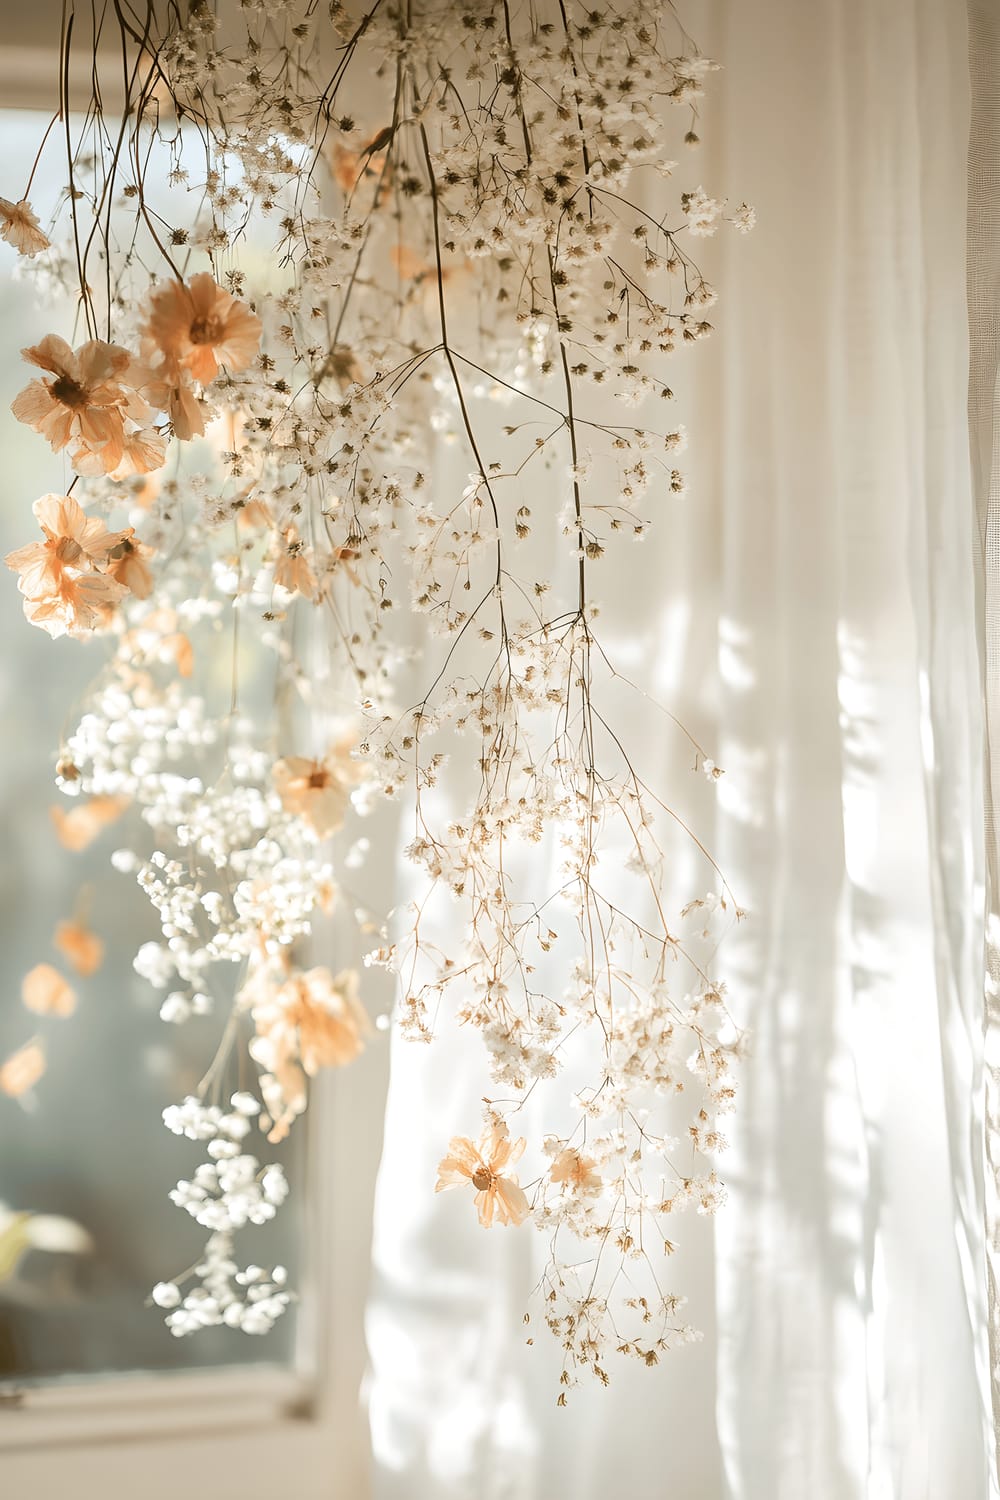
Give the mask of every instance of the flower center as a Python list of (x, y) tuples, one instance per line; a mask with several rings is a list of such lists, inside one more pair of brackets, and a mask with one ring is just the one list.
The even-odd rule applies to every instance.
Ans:
[(473, 1175), (471, 1180), (474, 1187), (479, 1191), (483, 1191), (487, 1190), (492, 1186), (493, 1180), (493, 1173), (487, 1168), (481, 1166)]
[(325, 789), (329, 783), (329, 773), (324, 769), (320, 768), (312, 772), (309, 777), (308, 784), (309, 788), (313, 790), (318, 790)]
[(76, 563), (82, 555), (82, 549), (77, 541), (69, 537), (61, 537), (55, 549), (55, 555), (60, 562), (71, 565)]
[(72, 409), (76, 409), (87, 405), (89, 399), (87, 389), (66, 375), (60, 375), (50, 387), (52, 395), (61, 403)]
[(213, 345), (221, 341), (224, 330), (223, 322), (219, 317), (212, 315), (196, 318), (191, 324), (189, 335), (191, 342), (196, 345)]

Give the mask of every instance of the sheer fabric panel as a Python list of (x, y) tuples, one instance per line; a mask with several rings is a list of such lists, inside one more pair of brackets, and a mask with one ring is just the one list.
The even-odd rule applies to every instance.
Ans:
[[(543, 1329), (528, 1349), (520, 1321), (542, 1254), (528, 1231), (483, 1230), (432, 1185), (447, 1134), (477, 1122), (484, 1085), (475, 1036), (455, 1032), (433, 1049), (395, 1043), (375, 1236), (376, 1287), (369, 1312), (370, 1396), (377, 1500), (541, 1500), (548, 1495), (671, 1494), (694, 1500), (986, 1500), (991, 1493), (983, 1260), (980, 1078), (982, 891), (979, 681), (970, 579), (972, 543), (966, 407), (965, 180), (969, 101), (966, 10), (962, 0), (887, 0), (870, 7), (835, 0), (717, 2), (701, 42), (727, 69), (705, 112), (706, 156), (680, 162), (681, 186), (725, 190), (756, 205), (761, 221), (751, 238), (710, 247), (722, 296), (716, 334), (671, 381), (688, 392), (691, 494), (669, 501), (626, 578), (602, 577), (601, 590), (626, 669), (690, 728), (726, 772), (718, 788), (689, 789), (692, 756), (644, 709), (622, 698), (623, 731), (642, 736), (661, 784), (680, 789), (750, 917), (722, 958), (734, 1008), (753, 1036), (724, 1170), (731, 1202), (715, 1221), (681, 1221), (678, 1274), (705, 1340), (645, 1372), (619, 1363), (609, 1390), (575, 1390), (568, 1410), (556, 1410), (558, 1360)], [(523, 1131), (546, 1128), (529, 1105)]]
[(1000, 847), (996, 814), (1000, 801), (1000, 447), (997, 440), (998, 378), (1000, 371), (1000, 13), (993, 4), (970, 0), (969, 13), (972, 108), (969, 151), (968, 282), (970, 349), (969, 411), (976, 534), (977, 617), (985, 712), (985, 756), (984, 783), (988, 921), (986, 951), (985, 1060), (986, 1098), (986, 1236), (992, 1396), (995, 1423), (1000, 1434), (1000, 1192), (997, 1185), (1000, 1168)]

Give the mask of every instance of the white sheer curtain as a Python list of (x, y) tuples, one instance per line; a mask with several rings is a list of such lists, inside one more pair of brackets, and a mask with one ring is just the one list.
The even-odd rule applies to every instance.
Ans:
[[(972, 583), (973, 525), (968, 453), (965, 273), (969, 78), (965, 0), (712, 0), (701, 44), (726, 66), (705, 115), (706, 160), (688, 170), (756, 204), (761, 222), (750, 240), (715, 246), (722, 298), (717, 339), (695, 355), (691, 495), (671, 510), (628, 575), (603, 587), (631, 673), (695, 731), (726, 771), (717, 802), (698, 816), (752, 920), (729, 941), (723, 960), (734, 1003), (753, 1038), (724, 1170), (731, 1202), (714, 1222), (684, 1222), (679, 1275), (706, 1340), (650, 1370), (614, 1369), (610, 1390), (581, 1390), (558, 1412), (547, 1334), (526, 1349), (519, 1315), (538, 1269), (531, 1235), (479, 1230), (429, 1191), (448, 1121), (476, 1121), (483, 1084), (474, 1037), (451, 1035), (431, 1049), (396, 1043), (375, 1232), (375, 1285), (369, 1315), (375, 1491), (380, 1500), (589, 1500), (626, 1493), (695, 1500), (987, 1500), (992, 1466), (983, 1231), (981, 1084), (983, 867), (980, 690)], [(688, 759), (633, 709), (632, 737), (644, 726), (666, 779), (688, 776)]]
[(992, 1393), (1000, 1470), (1000, 1167), (1000, 841), (996, 814), (1000, 805), (1000, 545), (1000, 449), (997, 424), (1000, 365), (1000, 14), (995, 4), (969, 0), (972, 101), (969, 158), (968, 275), (970, 342), (969, 405), (973, 487), (976, 517), (977, 614), (985, 707), (985, 764), (984, 787), (987, 883), (987, 1003), (985, 1016), (986, 1142), (986, 1210)]

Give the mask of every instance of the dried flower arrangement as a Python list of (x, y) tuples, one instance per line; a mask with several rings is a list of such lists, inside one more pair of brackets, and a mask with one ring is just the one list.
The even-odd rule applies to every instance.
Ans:
[[(106, 660), (58, 757), (62, 841), (79, 848), (131, 806), (154, 847), (112, 856), (157, 908), (163, 936), (135, 956), (171, 1024), (221, 1007), (223, 1037), (198, 1092), (165, 1112), (168, 1129), (205, 1144), (206, 1161), (171, 1195), (209, 1234), (197, 1269), (152, 1293), (177, 1336), (218, 1323), (263, 1334), (290, 1302), (285, 1273), (237, 1263), (235, 1233), (272, 1217), (289, 1190), (281, 1168), (262, 1164), (250, 1136), (279, 1141), (306, 1107), (312, 1076), (352, 1062), (370, 1037), (358, 970), (302, 966), (315, 914), (341, 907), (344, 872), (365, 859), (370, 841), (347, 832), (386, 797), (403, 803), (424, 895), (394, 922), (357, 913), (368, 962), (398, 975), (397, 1027), (430, 1043), (442, 1006), (481, 1034), (495, 1087), (482, 1124), (443, 1120), (438, 1189), (470, 1190), (482, 1225), (537, 1226), (551, 1248), (538, 1296), (564, 1354), (564, 1385), (586, 1367), (605, 1383), (608, 1345), (649, 1364), (691, 1334), (660, 1277), (679, 1211), (713, 1212), (723, 1195), (713, 1164), (740, 1040), (709, 967), (721, 931), (741, 914), (709, 856), (713, 893), (665, 911), (663, 838), (677, 816), (637, 771), (600, 697), (615, 669), (602, 643), (591, 578), (650, 525), (642, 510), (684, 492), (664, 361), (708, 336), (715, 294), (690, 255), (691, 239), (754, 222), (697, 186), (674, 194), (669, 127), (691, 148), (708, 62), (668, 5), (639, 0), (594, 9), (573, 0), (244, 1), (221, 21), (205, 2), (115, 8), (124, 64), (124, 106), (69, 111), (75, 6), (66, 8), (59, 128), (67, 152), (68, 192), (45, 232), (25, 196), (0, 203), (1, 234), (41, 280), (78, 290), (79, 347), (48, 333), (23, 355), (38, 372), (12, 406), (67, 462), (73, 481), (33, 505), (42, 538), (9, 555), (29, 622), (53, 634), (106, 639)], [(30, 1010), (66, 1017), (76, 998), (60, 972), (42, 963), (24, 981)], [(545, 1139), (511, 1138), (525, 1100), (543, 1085), (564, 1105)], [(82, 976), (101, 964), (101, 943), (82, 920), (63, 924), (56, 946)], [(3, 1065), (0, 1086), (15, 1094), (37, 1083), (45, 1058), (38, 1040)], [(424, 911), (443, 892), (457, 904), (449, 949), (426, 937)], [(445, 766), (472, 789), (461, 810), (440, 790)], [(635, 409), (649, 401), (663, 414), (637, 426)], [(696, 744), (695, 770), (721, 774)]]

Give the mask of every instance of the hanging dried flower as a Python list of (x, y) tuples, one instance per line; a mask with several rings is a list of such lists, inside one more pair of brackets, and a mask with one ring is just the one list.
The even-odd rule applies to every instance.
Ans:
[(240, 998), (251, 1009), (257, 1034), (250, 1046), (253, 1057), (275, 1080), (278, 1109), (272, 1104), (275, 1128), (269, 1138), (282, 1139), (292, 1118), (305, 1107), (306, 1075), (313, 1078), (322, 1068), (341, 1067), (353, 1061), (362, 1052), (371, 1025), (358, 996), (358, 976), (354, 970), (343, 971), (334, 977), (326, 967), (319, 967), (303, 972), (294, 972), (278, 985), (262, 974), (247, 983)]
[(50, 247), (50, 241), (40, 228), (38, 219), (27, 200), (23, 199), (14, 204), (0, 196), (0, 237), (15, 248), (20, 255), (32, 257)]
[[(61, 974), (52, 966), (46, 963), (39, 963), (23, 978), (21, 987), (22, 1002), (26, 1008), (38, 1014), (67, 1017), (75, 1011), (77, 1000), (76, 994)], [(59, 943), (57, 931), (56, 947), (63, 946)]]
[[(289, 1028), (297, 1037), (297, 1053), (307, 1074), (313, 1077), (321, 1068), (345, 1066), (361, 1053), (369, 1026), (366, 1013), (358, 997), (358, 976), (354, 970), (343, 971), (334, 977), (327, 968), (319, 967), (288, 979), (278, 990), (276, 1000), (280, 1015), (279, 1028)], [(273, 1043), (275, 1032), (274, 1025), (269, 1031), (265, 1020), (263, 1033)], [(260, 1030), (260, 1014), (256, 1018)]]
[(107, 573), (137, 598), (142, 599), (148, 598), (152, 590), (153, 577), (147, 561), (153, 554), (153, 549), (136, 540), (133, 533), (122, 537), (109, 554)]
[(104, 944), (100, 937), (86, 926), (81, 920), (59, 922), (53, 939), (54, 945), (81, 977), (90, 977), (100, 968), (104, 957)]
[(111, 474), (127, 462), (131, 472), (144, 472), (163, 463), (163, 449), (156, 438), (148, 435), (139, 443), (126, 441), (129, 435), (151, 419), (149, 407), (128, 380), (132, 357), (125, 349), (93, 339), (74, 351), (60, 336), (49, 334), (36, 346), (21, 350), (24, 359), (55, 376), (52, 380), (34, 380), (16, 397), (11, 407), (14, 416), (43, 435), (56, 453), (69, 447), (72, 466), (81, 474)]
[(526, 1142), (523, 1137), (511, 1143), (505, 1123), (496, 1123), (484, 1132), (477, 1146), (467, 1137), (453, 1137), (449, 1144), (448, 1153), (439, 1164), (436, 1192), (470, 1184), (475, 1190), (475, 1200), (480, 1223), (489, 1228), (495, 1218), (502, 1225), (520, 1225), (529, 1215), (530, 1205), (515, 1176), (510, 1176), (508, 1169), (516, 1164), (525, 1150)]
[(8, 1056), (0, 1066), (0, 1091), (12, 1098), (20, 1098), (30, 1092), (44, 1075), (46, 1068), (45, 1052), (41, 1042), (35, 1039)]
[(600, 1193), (603, 1187), (603, 1181), (594, 1161), (584, 1156), (574, 1148), (568, 1147), (562, 1150), (553, 1161), (550, 1171), (550, 1178), (553, 1183), (565, 1185), (568, 1189), (584, 1194), (593, 1194)]
[[(167, 1127), (211, 1149), (172, 1196), (210, 1235), (189, 1290), (166, 1280), (153, 1294), (177, 1336), (216, 1322), (264, 1334), (290, 1301), (279, 1272), (233, 1271), (236, 1231), (272, 1218), (289, 1189), (278, 1166), (261, 1166), (244, 1143), (253, 1118), (277, 1141), (307, 1106), (310, 1074), (356, 1058), (368, 1034), (354, 970), (298, 969), (297, 946), (336, 902), (366, 960), (398, 975), (400, 1032), (427, 1042), (448, 1010), (484, 1043), (493, 1096), (482, 1140), (454, 1139), (437, 1188), (471, 1184), (481, 1223), (521, 1224), (529, 1212), (504, 1118), (526, 1095), (555, 1104), (530, 1214), (544, 1234), (546, 1319), (564, 1350), (566, 1384), (612, 1346), (650, 1366), (686, 1332), (649, 1259), (666, 1212), (713, 1211), (724, 1193), (713, 1166), (740, 1041), (710, 970), (719, 938), (740, 912), (701, 842), (668, 817), (677, 788), (644, 784), (600, 696), (617, 670), (591, 585), (684, 489), (682, 426), (627, 413), (650, 398), (670, 403), (665, 360), (709, 336), (716, 293), (690, 256), (703, 237), (752, 227), (753, 210), (671, 177), (713, 64), (692, 47), (672, 7), (627, 0), (607, 14), (549, 0), (522, 7), (482, 0), (456, 25), (450, 0), (370, 7), (325, 91), (315, 87), (315, 7), (303, 0), (243, 7), (221, 37), (210, 6), (169, 7), (157, 36), (159, 114), (131, 87), (119, 123), (98, 96), (71, 135), (72, 190), (40, 276), (70, 281), (91, 340), (75, 351), (53, 334), (25, 353), (42, 373), (13, 405), (75, 468), (86, 510), (119, 523), (144, 506), (144, 542), (56, 496), (44, 511), (44, 540), (11, 555), (28, 618), (53, 634), (101, 632), (107, 656), (60, 757), (60, 785), (85, 800), (53, 814), (62, 842), (81, 849), (132, 800), (154, 851), (114, 850), (158, 912), (161, 932), (135, 955), (136, 971), (163, 991), (160, 1018), (173, 1027), (233, 998), (255, 1033), (228, 1026), (199, 1094), (166, 1111)], [(422, 889), (390, 940), (381, 913), (338, 897), (340, 870), (365, 862), (367, 838), (327, 851), (317, 845), (381, 797), (402, 802)], [(690, 849), (713, 889), (668, 911), (666, 871), (688, 869)], [(38, 224), (27, 204), (0, 204), (0, 233), (30, 253)], [(134, 170), (122, 198), (117, 167), (88, 140), (93, 123), (129, 144)], [(246, 1045), (261, 1071), (227, 1105), (215, 1094)], [(359, 724), (324, 755), (274, 758), (274, 744), (322, 744), (342, 716)], [(97, 938), (63, 923), (59, 946), (79, 969), (95, 962)], [(197, 117), (200, 151), (179, 153), (175, 121)], [(584, 1149), (564, 1145), (567, 1108), (582, 1112)], [(534, 534), (552, 559), (542, 579), (525, 542)], [(693, 758), (714, 786), (721, 772), (698, 744)], [(576, 1241), (584, 1242), (587, 1286), (573, 1276)], [(438, 924), (442, 893), (454, 904), (454, 920)]]
[(195, 274), (187, 283), (174, 281), (152, 295), (147, 335), (168, 368), (180, 368), (205, 385), (211, 383), (224, 365), (231, 373), (243, 370), (253, 362), (258, 350), (261, 333), (260, 319), (216, 283), (208, 272)]
[(50, 815), (60, 841), (64, 847), (74, 852), (80, 852), (88, 847), (104, 829), (116, 821), (129, 806), (130, 798), (122, 796), (99, 795), (74, 804), (67, 810), (57, 805), (50, 807)]
[(330, 154), (333, 178), (344, 194), (352, 194), (363, 183), (367, 181), (377, 184), (380, 178), (387, 187), (390, 174), (384, 149), (392, 132), (388, 129), (377, 131), (358, 152), (336, 141)]
[(319, 586), (311, 561), (311, 551), (301, 539), (295, 527), (289, 527), (284, 532), (282, 541), (278, 544), (274, 567), (274, 582), (291, 593), (297, 593), (310, 600), (316, 600), (319, 593)]
[(31, 509), (45, 536), (45, 542), (33, 543), (7, 554), (5, 561), (8, 567), (19, 573), (19, 588), (29, 598), (41, 597), (54, 590), (67, 570), (79, 573), (105, 564), (114, 550), (133, 534), (130, 530), (110, 533), (102, 520), (87, 515), (74, 497), (49, 494), (36, 501)]
[(6, 556), (6, 565), (19, 574), (18, 587), (25, 597), (24, 610), (28, 619), (55, 636), (66, 633), (76, 636), (86, 635), (105, 619), (126, 593), (126, 588), (101, 568), (116, 548), (126, 544), (132, 531), (110, 533), (100, 519), (86, 515), (75, 498), (48, 494), (34, 503), (33, 510), (45, 536), (45, 542), (30, 544)]
[(285, 810), (303, 819), (319, 838), (326, 838), (342, 826), (349, 806), (351, 789), (361, 779), (362, 769), (350, 754), (356, 743), (352, 735), (337, 741), (321, 761), (299, 756), (290, 756), (276, 762), (273, 771), (274, 785)]

